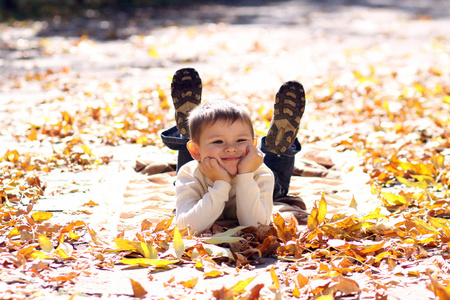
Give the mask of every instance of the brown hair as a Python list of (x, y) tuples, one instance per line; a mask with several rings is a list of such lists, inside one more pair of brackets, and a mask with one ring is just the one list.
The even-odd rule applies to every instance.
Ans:
[(239, 120), (249, 125), (253, 137), (254, 133), (253, 126), (249, 110), (243, 105), (227, 100), (215, 100), (207, 102), (201, 104), (191, 111), (188, 118), (190, 135), (193, 141), (198, 142), (201, 134), (204, 128), (209, 125), (212, 125), (219, 120), (224, 121), (229, 121), (231, 124)]

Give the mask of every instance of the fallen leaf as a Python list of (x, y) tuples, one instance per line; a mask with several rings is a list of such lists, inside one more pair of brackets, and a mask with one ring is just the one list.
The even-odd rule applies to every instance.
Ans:
[(147, 292), (142, 286), (140, 283), (130, 278), (129, 277), (132, 286), (133, 292), (133, 296), (136, 298), (145, 298)]
[(153, 266), (157, 268), (165, 268), (171, 264), (175, 264), (179, 262), (178, 260), (172, 260), (154, 259), (140, 258), (132, 259), (128, 259), (124, 258), (119, 261), (119, 262), (123, 264), (132, 265), (138, 265), (142, 267), (148, 267)]

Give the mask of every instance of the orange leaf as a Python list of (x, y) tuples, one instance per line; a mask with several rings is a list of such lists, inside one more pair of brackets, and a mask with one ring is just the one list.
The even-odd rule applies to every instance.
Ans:
[(304, 287), (305, 285), (309, 283), (309, 279), (304, 276), (303, 275), (299, 273), (297, 276), (297, 281), (299, 289), (300, 288)]
[(441, 300), (450, 300), (450, 288), (448, 287), (444, 287), (437, 281), (436, 277), (429, 275), (431, 282), (431, 284), (427, 287)]
[(51, 219), (50, 218), (54, 215), (50, 212), (36, 212), (31, 215), (31, 216), (34, 221), (38, 223)]
[(31, 133), (27, 136), (30, 141), (36, 141), (37, 139), (37, 133), (35, 128), (33, 128)]
[(188, 288), (192, 288), (196, 285), (198, 281), (198, 277), (195, 277), (191, 279), (186, 281), (181, 281), (180, 284), (181, 284), (185, 287)]
[(132, 287), (135, 299), (136, 298), (145, 298), (145, 296), (147, 293), (147, 292), (142, 286), (140, 283), (130, 278), (130, 280)]
[(91, 200), (88, 202), (83, 204), (82, 206), (88, 206), (92, 207), (100, 205), (99, 204), (94, 202)]

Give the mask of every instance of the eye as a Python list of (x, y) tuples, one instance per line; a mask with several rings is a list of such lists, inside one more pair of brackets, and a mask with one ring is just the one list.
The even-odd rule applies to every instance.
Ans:
[(242, 138), (240, 139), (238, 139), (237, 142), (244, 142), (248, 141), (248, 139)]
[(224, 142), (221, 140), (216, 140), (211, 143), (215, 144), (221, 144)]

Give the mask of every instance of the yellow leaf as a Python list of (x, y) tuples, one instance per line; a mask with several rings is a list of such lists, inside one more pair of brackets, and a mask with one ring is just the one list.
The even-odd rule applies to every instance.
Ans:
[(162, 89), (158, 89), (158, 93), (160, 101), (160, 108), (165, 109), (171, 108), (170, 107), (169, 103), (168, 105), (167, 97)]
[(137, 251), (137, 248), (133, 244), (131, 241), (120, 238), (116, 238), (112, 241), (116, 244), (116, 249), (120, 250), (121, 251)]
[(207, 272), (202, 275), (206, 278), (213, 278), (223, 275), (223, 272), (218, 270), (213, 270), (208, 272)]
[(74, 240), (77, 240), (81, 237), (72, 231), (69, 232), (69, 237)]
[(445, 236), (450, 236), (450, 232), (449, 221), (445, 219), (439, 218), (428, 218), (427, 222), (428, 221), (433, 227), (443, 230), (443, 234), (447, 235)]
[(145, 298), (145, 296), (147, 293), (147, 292), (142, 286), (139, 282), (132, 280), (134, 279), (129, 278), (132, 286), (133, 292), (135, 298)]
[(202, 261), (200, 260), (198, 260), (195, 264), (195, 268), (201, 270), (202, 270), (204, 266)]
[(158, 254), (157, 250), (153, 247), (151, 243), (148, 243), (141, 242), (137, 243), (136, 247), (140, 254), (141, 254), (145, 257), (143, 258), (154, 259), (158, 259)]
[(322, 197), (317, 207), (317, 202), (315, 203), (313, 208), (307, 220), (307, 223), (308, 229), (312, 231), (316, 229), (325, 219), (326, 214), (327, 210), (327, 206), (324, 194), (322, 194)]
[(144, 146), (148, 145), (149, 141), (149, 138), (146, 136), (145, 135), (138, 137), (136, 140), (136, 144), (139, 144)]
[[(445, 157), (442, 155), (438, 154), (431, 156), (431, 161), (436, 168), (440, 169), (444, 168)], [(446, 96), (450, 98), (450, 96)]]
[(315, 300), (334, 300), (334, 296), (332, 294), (328, 294), (328, 295), (319, 296), (318, 298), (315, 298)]
[(403, 205), (407, 203), (408, 203), (407, 199), (403, 196), (385, 192), (381, 192), (385, 197), (387, 202), (391, 205)]
[(230, 243), (237, 242), (243, 240), (245, 240), (241, 237), (233, 237), (232, 235), (236, 234), (239, 231), (247, 227), (248, 226), (237, 226), (237, 227), (227, 230), (227, 231), (216, 234), (211, 237), (201, 240), (204, 242), (210, 244), (215, 244)]
[(142, 258), (139, 258), (135, 259), (124, 259), (120, 260), (120, 263), (130, 265), (138, 265), (142, 267), (147, 267), (154, 266), (157, 268), (164, 268), (171, 264), (174, 264), (178, 262), (178, 260), (172, 260), (152, 259)]
[(322, 197), (319, 203), (319, 209), (318, 213), (317, 218), (319, 224), (323, 222), (325, 219), (327, 211), (327, 205), (324, 194), (322, 194)]
[(174, 229), (174, 235), (173, 240), (175, 252), (178, 259), (182, 259), (181, 258), (184, 252), (184, 244), (180, 233), (176, 226)]
[(17, 227), (13, 228), (10, 232), (7, 237), (9, 238), (20, 235), (20, 233)]
[(436, 185), (436, 183), (433, 177), (428, 175), (411, 175), (411, 177), (412, 177), (420, 182), (424, 182), (428, 184), (429, 185)]
[(88, 227), (89, 228), (87, 228), (92, 240), (96, 245), (101, 246), (99, 245), (104, 245), (106, 244), (97, 234), (94, 230)]
[(299, 298), (301, 294), (300, 293), (299, 289), (296, 285), (292, 292), (292, 295), (297, 298)]
[(154, 58), (158, 58), (159, 56), (159, 54), (157, 50), (152, 47), (148, 49), (148, 52), (149, 56), (153, 57)]
[(436, 228), (432, 225), (418, 218), (415, 218), (414, 221), (419, 231), (423, 234), (434, 233), (436, 232)]
[(443, 98), (444, 103), (450, 104), (450, 95), (445, 95)]
[(273, 284), (271, 288), (269, 289), (273, 290), (271, 289), (275, 290), (279, 290), (280, 288), (280, 283), (277, 276), (275, 272), (275, 268), (273, 266), (270, 271), (272, 280), (273, 280)]
[(389, 106), (388, 100), (384, 100), (383, 105), (383, 107), (386, 111), (390, 120), (393, 120), (394, 118), (394, 116), (392, 112), (390, 111)]
[(51, 212), (36, 212), (31, 215), (31, 216), (35, 222), (39, 223), (50, 219), (53, 215)]
[(54, 249), (52, 242), (48, 239), (46, 235), (42, 234), (38, 236), (38, 241), (41, 248), (44, 252), (49, 253)]
[(309, 216), (308, 217), (307, 222), (307, 226), (310, 231), (312, 231), (316, 229), (318, 224), (317, 220), (318, 210), (316, 203), (315, 203), (311, 211)]
[(211, 244), (203, 244), (203, 247), (208, 254), (212, 257), (227, 257), (232, 260), (234, 260), (234, 257), (230, 249), (226, 248)]
[(48, 259), (51, 257), (41, 251), (37, 250), (34, 251), (32, 251), (29, 255), (29, 257), (33, 259), (34, 260), (39, 259), (41, 260)]
[(71, 258), (72, 252), (73, 252), (73, 248), (70, 244), (66, 243), (60, 243), (57, 248), (55, 252), (57, 254), (62, 258), (67, 259)]
[(426, 91), (426, 87), (419, 83), (416, 82), (413, 84), (416, 89), (418, 92), (423, 93)]
[(147, 243), (135, 241), (131, 241), (120, 238), (117, 238), (112, 241), (116, 243), (116, 248), (114, 248), (120, 251), (131, 251), (138, 252), (146, 258), (151, 259), (156, 259), (158, 258), (158, 254), (156, 250), (152, 245), (151, 243)]
[(215, 237), (213, 236), (202, 241), (209, 244), (216, 244), (231, 243), (238, 242), (245, 239), (241, 238), (243, 237)]
[(352, 198), (351, 204), (350, 202), (349, 208), (353, 208), (353, 209), (357, 210), (357, 206), (358, 206), (356, 201), (355, 200), (354, 195)]
[(402, 183), (409, 187), (416, 187), (420, 188), (425, 189), (428, 187), (428, 183), (425, 181), (414, 182), (399, 176), (396, 176), (397, 180), (401, 183)]
[(192, 288), (196, 285), (198, 281), (198, 277), (195, 277), (191, 279), (190, 280), (178, 282), (181, 284), (185, 287), (188, 288)]
[(414, 237), (415, 241), (420, 244), (426, 244), (436, 242), (436, 238), (435, 240), (436, 235), (434, 234), (425, 234), (423, 235), (418, 235)]
[(245, 280), (242, 280), (240, 281), (231, 288), (232, 289), (234, 294), (240, 294), (246, 291), (245, 290), (245, 289), (250, 282), (255, 278), (257, 277), (255, 276), (253, 277), (251, 277)]
[(382, 252), (376, 256), (375, 262), (378, 262), (385, 258), (389, 258), (391, 254), (391, 252), (385, 251), (387, 252)]

